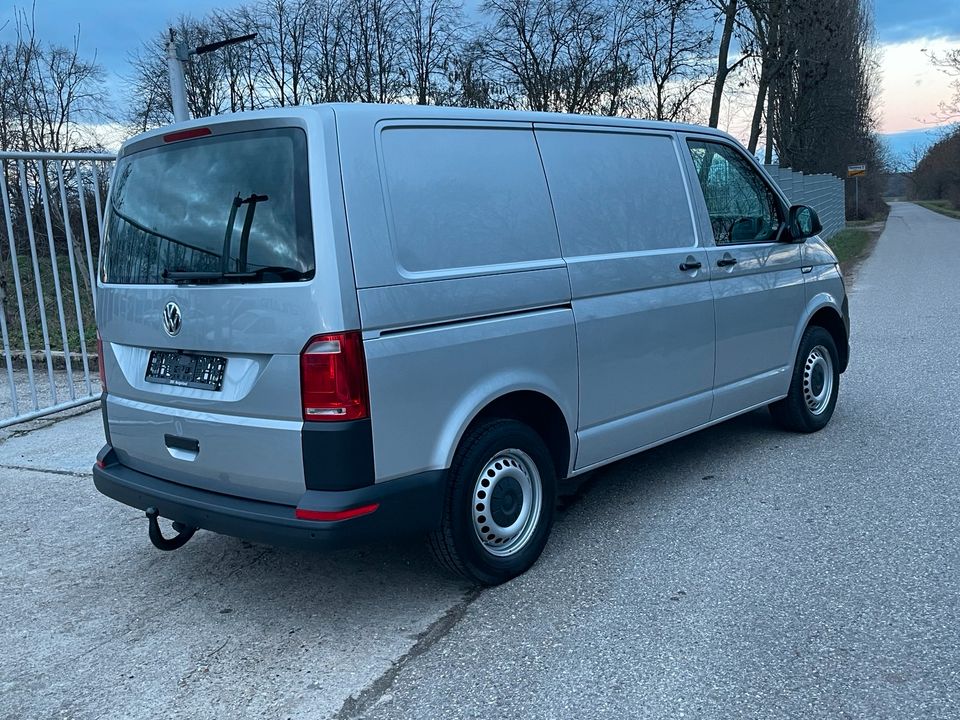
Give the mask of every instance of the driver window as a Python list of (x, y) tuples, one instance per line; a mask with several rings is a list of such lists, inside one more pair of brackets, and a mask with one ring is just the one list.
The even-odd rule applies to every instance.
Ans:
[(781, 221), (780, 205), (777, 198), (761, 176), (739, 152), (725, 144), (691, 140), (688, 145), (706, 203), (717, 245), (768, 242), (775, 240)]

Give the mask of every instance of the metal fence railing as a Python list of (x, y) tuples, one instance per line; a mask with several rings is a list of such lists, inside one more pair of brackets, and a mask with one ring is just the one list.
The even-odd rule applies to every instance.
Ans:
[(845, 227), (845, 198), (843, 181), (834, 175), (826, 174), (809, 175), (774, 165), (766, 165), (766, 170), (792, 203), (808, 205), (817, 211), (824, 229), (820, 236), (827, 240)]
[(109, 154), (79, 153), (60, 154), (0, 151), (0, 198), (3, 214), (0, 230), (0, 328), (2, 335), (6, 392), (0, 391), (0, 428), (93, 401), (100, 396), (96, 351), (95, 301), (96, 260), (99, 249), (107, 189), (114, 156)]

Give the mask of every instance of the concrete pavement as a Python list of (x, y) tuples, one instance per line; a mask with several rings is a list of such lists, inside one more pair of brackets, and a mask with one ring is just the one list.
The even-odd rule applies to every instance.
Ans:
[(25, 434), (11, 433), (0, 446), (0, 584), (4, 619), (0, 632), (0, 718), (190, 717), (551, 718), (571, 717), (954, 718), (960, 715), (960, 427), (956, 408), (960, 397), (960, 224), (911, 204), (896, 204), (875, 252), (859, 271), (852, 293), (853, 356), (833, 422), (818, 435), (800, 436), (774, 430), (765, 412), (757, 412), (612, 466), (596, 475), (563, 512), (542, 560), (523, 578), (478, 594), (436, 570), (421, 547), (382, 547), (315, 555), (272, 549), (202, 532), (182, 551), (161, 554), (149, 545), (142, 515), (96, 494), (87, 470), (101, 442), (97, 412)]
[(0, 447), (0, 588), (4, 618), (0, 628), (0, 718), (243, 718), (328, 717), (337, 711), (348, 696), (375, 682), (426, 630), (456, 610), (470, 590), (438, 571), (420, 544), (407, 548), (378, 547), (315, 555), (260, 546), (202, 532), (182, 551), (162, 554), (149, 544), (143, 514), (107, 499), (94, 490), (89, 468), (103, 442), (99, 412), (92, 411), (29, 433), (9, 435)]

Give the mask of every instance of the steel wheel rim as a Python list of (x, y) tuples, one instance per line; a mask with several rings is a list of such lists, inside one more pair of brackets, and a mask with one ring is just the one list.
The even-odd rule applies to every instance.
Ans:
[(538, 469), (530, 456), (518, 449), (507, 449), (499, 452), (486, 463), (477, 478), (472, 495), (472, 515), (474, 531), (485, 551), (495, 556), (504, 557), (517, 553), (529, 543), (536, 530), (540, 516), (543, 496), (541, 479)]
[(806, 359), (803, 370), (803, 393), (805, 402), (809, 411), (815, 416), (822, 414), (828, 406), (832, 395), (834, 383), (833, 361), (829, 352), (823, 345), (818, 345), (811, 350)]

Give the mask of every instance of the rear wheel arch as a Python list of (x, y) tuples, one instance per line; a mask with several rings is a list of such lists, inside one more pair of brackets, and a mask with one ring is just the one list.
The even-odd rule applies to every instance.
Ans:
[(539, 435), (550, 452), (559, 478), (567, 477), (569, 470), (572, 451), (570, 431), (565, 415), (557, 403), (547, 395), (541, 392), (532, 390), (517, 390), (498, 397), (487, 403), (471, 420), (464, 429), (458, 441), (477, 425), (491, 419), (506, 419), (515, 420), (528, 426)]

